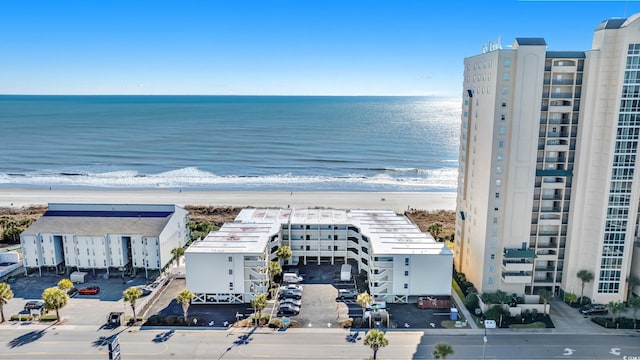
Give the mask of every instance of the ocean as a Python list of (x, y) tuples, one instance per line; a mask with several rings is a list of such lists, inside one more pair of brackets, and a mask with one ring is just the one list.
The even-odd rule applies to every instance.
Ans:
[(0, 187), (150, 189), (237, 191), (455, 191), (456, 186), (461, 100), (432, 97), (242, 96), (53, 96), (1, 95), (0, 100)]

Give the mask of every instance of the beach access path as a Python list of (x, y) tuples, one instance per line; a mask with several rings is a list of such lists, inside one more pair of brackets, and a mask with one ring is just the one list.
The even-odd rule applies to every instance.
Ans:
[(0, 190), (0, 207), (14, 207), (19, 208), (34, 205), (46, 205), (50, 203), (85, 203), (108, 204), (167, 204), (203, 206), (234, 206), (239, 207), (302, 208), (367, 209), (376, 210), (380, 209), (391, 210), (401, 213), (409, 209), (424, 210), (456, 210), (456, 192), (312, 192), (256, 192), (244, 191), (234, 192), (163, 190), (123, 190), (99, 189), (95, 190), (75, 189), (54, 189), (5, 188)]

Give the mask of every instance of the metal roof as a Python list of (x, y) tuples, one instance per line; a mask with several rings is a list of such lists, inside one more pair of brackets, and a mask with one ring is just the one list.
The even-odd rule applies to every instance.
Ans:
[(520, 37), (515, 39), (518, 44), (521, 45), (541, 45), (545, 46), (547, 45), (545, 40), (543, 39), (545, 38), (522, 38)]
[(410, 254), (434, 254), (452, 255), (451, 250), (442, 243), (436, 242), (430, 234), (422, 232), (419, 228), (406, 217), (387, 210), (348, 210), (326, 209), (255, 209), (242, 209), (233, 223), (225, 223), (219, 231), (211, 232), (204, 240), (193, 243), (186, 252), (203, 252), (258, 253), (264, 252), (270, 237), (279, 233), (283, 225), (352, 225), (358, 227), (361, 233), (368, 238), (372, 246), (373, 253), (377, 255)]
[(586, 55), (584, 51), (547, 51), (546, 54), (546, 58), (586, 58)]
[(136, 234), (144, 236), (159, 236), (162, 231), (174, 213), (179, 212), (186, 215), (187, 211), (174, 205), (134, 205), (84, 204), (50, 204), (47, 212), (24, 231), (22, 235), (51, 234), (71, 234), (79, 236), (103, 236), (107, 234)]
[(610, 19), (602, 21), (596, 28), (595, 31), (606, 29), (618, 29), (624, 24), (627, 19), (624, 19), (619, 18), (615, 19)]

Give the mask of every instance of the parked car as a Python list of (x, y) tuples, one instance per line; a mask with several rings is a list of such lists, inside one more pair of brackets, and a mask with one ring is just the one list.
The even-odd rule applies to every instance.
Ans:
[(152, 290), (150, 289), (145, 285), (140, 285), (136, 287), (142, 291), (141, 297), (142, 295), (143, 297), (148, 295), (151, 294)]
[(356, 299), (358, 295), (358, 292), (354, 289), (339, 289), (338, 292), (338, 299), (342, 300), (349, 299)]
[(288, 304), (300, 307), (302, 306), (302, 304), (301, 300), (297, 300), (292, 298), (286, 298), (280, 301), (281, 306), (282, 305), (286, 305)]
[(78, 293), (78, 289), (74, 287), (73, 287), (68, 290), (67, 289), (67, 293), (68, 297), (75, 297)]
[(291, 290), (286, 290), (282, 292), (280, 292), (279, 297), (280, 300), (288, 298), (290, 298), (298, 300), (302, 298), (302, 296), (301, 292), (299, 292)]
[(44, 305), (43, 301), (37, 300), (32, 300), (34, 301), (29, 301), (25, 304), (24, 309), (25, 311), (29, 311), (33, 309), (36, 309), (41, 310), (44, 306)]
[(602, 304), (590, 304), (583, 306), (580, 310), (580, 312), (584, 315), (605, 315), (608, 313), (608, 309), (606, 305)]
[(296, 284), (290, 284), (286, 285), (280, 286), (280, 291), (291, 290), (302, 292), (303, 288), (302, 285)]
[(300, 311), (300, 308), (292, 305), (281, 305), (278, 309), (277, 315), (280, 316), (287, 315), (292, 316), (298, 315)]
[(97, 286), (90, 286), (88, 287), (82, 288), (78, 290), (78, 293), (81, 295), (96, 295), (100, 292), (100, 288)]

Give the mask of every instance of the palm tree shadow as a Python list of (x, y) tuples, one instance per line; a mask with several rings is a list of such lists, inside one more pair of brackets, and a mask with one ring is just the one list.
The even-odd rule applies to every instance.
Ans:
[(105, 336), (101, 336), (97, 339), (95, 340), (91, 343), (93, 347), (99, 347), (106, 346), (114, 341), (116, 337), (126, 330), (125, 328), (117, 333), (111, 335), (107, 337)]
[(254, 332), (255, 332), (257, 328), (255, 325), (248, 333), (238, 336), (238, 337), (233, 343), (233, 345), (226, 349), (226, 351), (217, 359), (221, 359), (225, 354), (229, 352), (235, 347), (243, 345), (248, 345), (252, 339), (251, 337)]
[(44, 330), (34, 330), (19, 336), (9, 341), (8, 345), (10, 348), (14, 348), (18, 347), (34, 342), (38, 340), (43, 336), (46, 331)]

